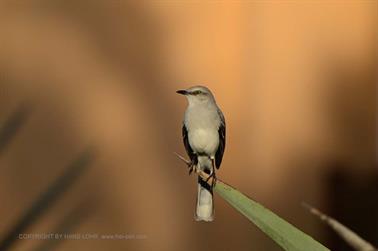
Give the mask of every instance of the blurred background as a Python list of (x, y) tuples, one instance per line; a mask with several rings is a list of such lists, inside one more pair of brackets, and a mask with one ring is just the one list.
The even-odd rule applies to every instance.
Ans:
[[(208, 86), (214, 93), (227, 121), (227, 145), (223, 162), (217, 176), (255, 199), (333, 250), (351, 250), (327, 227), (301, 207), (300, 202), (306, 201), (347, 225), (373, 244), (378, 245), (378, 170), (376, 158), (376, 61), (377, 1), (115, 1), (63, 1), (55, 0), (11, 1), (1, 0), (0, 5), (0, 235), (1, 250), (281, 250), (274, 243), (216, 195), (216, 220), (210, 224), (195, 222), (193, 218), (196, 195), (196, 177), (188, 177), (186, 167), (171, 152), (185, 153), (181, 136), (181, 124), (187, 100), (176, 94), (176, 90), (199, 84)], [(20, 240), (18, 234), (71, 233), (86, 234), (88, 238), (48, 240), (30, 239)], [(101, 239), (99, 235), (130, 235), (128, 240)]]

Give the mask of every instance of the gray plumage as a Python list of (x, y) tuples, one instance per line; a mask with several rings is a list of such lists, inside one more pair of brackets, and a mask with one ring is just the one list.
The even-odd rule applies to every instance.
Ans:
[[(185, 112), (182, 131), (184, 144), (186, 150), (193, 164), (198, 165), (200, 169), (210, 174), (215, 172), (213, 165), (218, 169), (221, 164), (225, 147), (225, 143), (226, 129), (224, 116), (216, 103), (214, 96), (208, 88), (201, 86), (195, 86), (185, 90), (176, 91), (186, 96), (188, 100), (188, 106)], [(200, 178), (198, 180), (198, 190), (196, 211), (195, 212), (196, 220), (201, 221), (212, 221), (214, 218), (213, 188)]]

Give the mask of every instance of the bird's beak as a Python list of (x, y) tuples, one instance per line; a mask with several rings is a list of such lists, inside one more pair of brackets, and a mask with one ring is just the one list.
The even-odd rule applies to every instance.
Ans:
[(179, 90), (175, 92), (182, 95), (186, 95), (189, 93), (185, 90)]

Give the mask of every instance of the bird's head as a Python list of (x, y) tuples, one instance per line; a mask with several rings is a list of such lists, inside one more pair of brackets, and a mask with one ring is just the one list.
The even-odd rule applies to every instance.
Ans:
[(210, 102), (215, 102), (214, 96), (208, 88), (203, 86), (194, 86), (184, 90), (178, 90), (177, 93), (186, 96), (188, 100), (189, 104), (189, 105), (202, 104)]

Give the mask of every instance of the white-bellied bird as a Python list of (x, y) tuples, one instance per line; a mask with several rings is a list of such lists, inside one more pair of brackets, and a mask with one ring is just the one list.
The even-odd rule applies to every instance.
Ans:
[[(188, 101), (188, 105), (184, 117), (182, 132), (185, 149), (190, 158), (192, 167), (197, 166), (212, 177), (215, 178), (215, 170), (220, 168), (225, 147), (226, 126), (224, 117), (221, 111), (217, 105), (214, 97), (210, 90), (203, 86), (195, 86), (184, 90), (180, 90), (176, 92), (185, 95)], [(198, 221), (213, 221), (214, 217), (213, 186), (209, 184), (198, 176), (198, 191), (195, 218)]]

